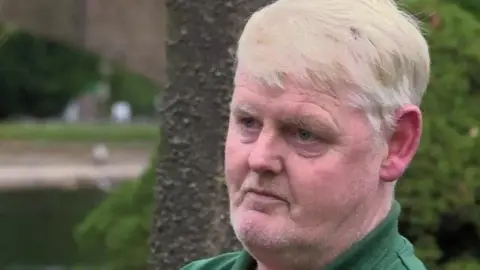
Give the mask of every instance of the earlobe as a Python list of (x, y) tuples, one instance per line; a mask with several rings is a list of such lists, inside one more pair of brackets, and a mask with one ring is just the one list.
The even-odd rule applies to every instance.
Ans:
[(380, 172), (381, 179), (388, 182), (395, 181), (401, 177), (413, 158), (418, 148), (422, 131), (422, 115), (420, 109), (416, 106), (412, 105), (408, 105), (397, 110), (395, 114), (396, 125), (388, 144), (388, 155), (382, 164)]

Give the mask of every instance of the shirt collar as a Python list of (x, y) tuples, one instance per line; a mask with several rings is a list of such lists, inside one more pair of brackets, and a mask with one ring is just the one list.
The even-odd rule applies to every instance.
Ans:
[(323, 270), (343, 269), (341, 270), (358, 269), (371, 269), (382, 261), (388, 253), (396, 252), (391, 248), (397, 246), (398, 241), (403, 241), (398, 230), (398, 220), (401, 210), (400, 204), (395, 200), (390, 211), (386, 218), (372, 231), (361, 240), (357, 242), (348, 250), (342, 254)]

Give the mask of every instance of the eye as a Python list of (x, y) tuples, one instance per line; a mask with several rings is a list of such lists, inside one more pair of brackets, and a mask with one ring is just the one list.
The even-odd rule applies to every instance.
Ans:
[(241, 124), (242, 129), (250, 131), (252, 130), (256, 130), (261, 128), (261, 123), (254, 118), (249, 116), (244, 116), (246, 117), (239, 117), (237, 118), (237, 122), (240, 126)]
[(313, 133), (301, 128), (297, 130), (297, 132), (296, 136), (297, 136), (299, 140), (306, 142), (309, 142), (316, 139), (316, 137)]
[(243, 143), (250, 143), (255, 141), (262, 129), (262, 123), (255, 118), (250, 116), (239, 116), (235, 118), (235, 124), (237, 128), (238, 132), (239, 138)]
[(310, 151), (314, 151), (316, 147), (322, 145), (322, 147), (325, 143), (325, 140), (321, 137), (312, 132), (307, 129), (298, 127), (293, 127), (288, 130), (288, 135), (290, 143), (295, 146), (299, 148), (305, 148), (305, 150)]
[(256, 120), (254, 118), (250, 117), (241, 117), (239, 121), (244, 127), (249, 128), (254, 128), (256, 123)]
[(306, 157), (316, 157), (324, 154), (327, 149), (328, 149), (328, 145), (323, 138), (310, 131), (306, 129), (297, 127), (290, 130), (288, 134), (287, 141), (290, 146), (301, 156)]
[(293, 139), (296, 143), (303, 144), (307, 144), (312, 145), (310, 144), (322, 141), (319, 137), (312, 132), (304, 128), (296, 127), (293, 127), (289, 128), (288, 133), (291, 139)]

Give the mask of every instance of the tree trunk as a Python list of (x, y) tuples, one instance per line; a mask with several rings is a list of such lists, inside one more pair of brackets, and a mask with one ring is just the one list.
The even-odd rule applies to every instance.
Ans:
[(150, 242), (151, 250), (151, 265), (153, 269), (178, 269), (189, 261), (216, 254), (239, 247), (230, 227), (228, 215), (228, 200), (223, 178), (223, 146), (233, 79), (234, 53), (239, 32), (247, 18), (254, 9), (267, 2), (263, 0), (241, 1), (227, 1), (221, 0), (199, 1), (167, 0), (169, 38), (167, 49), (167, 71), (169, 83), (165, 92), (161, 116), (162, 120), (162, 135), (156, 194), (156, 205)]

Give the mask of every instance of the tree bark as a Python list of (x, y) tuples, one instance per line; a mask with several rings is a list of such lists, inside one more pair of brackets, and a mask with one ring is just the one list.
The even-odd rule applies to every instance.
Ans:
[(167, 0), (169, 38), (167, 49), (167, 71), (169, 83), (164, 94), (162, 114), (162, 137), (159, 152), (158, 176), (156, 190), (156, 204), (150, 241), (151, 251), (151, 265), (153, 269), (178, 269), (190, 261), (240, 247), (230, 227), (228, 215), (228, 200), (223, 178), (223, 146), (233, 79), (234, 53), (239, 32), (248, 16), (257, 8), (268, 2), (264, 0), (245, 0), (229, 1), (219, 0), (201, 1)]

